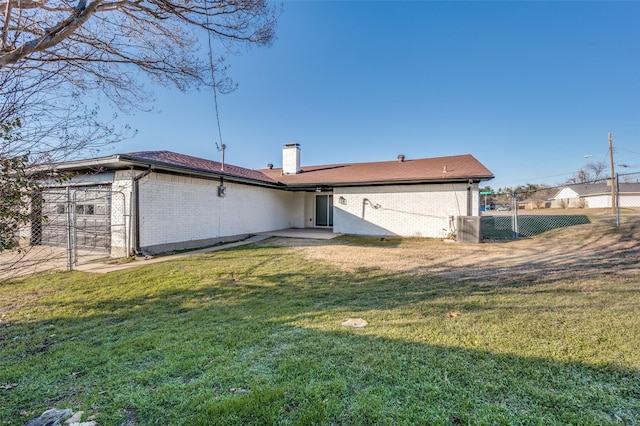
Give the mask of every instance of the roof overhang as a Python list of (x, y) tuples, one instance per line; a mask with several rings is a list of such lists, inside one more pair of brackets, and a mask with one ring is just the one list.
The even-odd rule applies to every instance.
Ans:
[(66, 171), (76, 171), (89, 170), (97, 172), (108, 170), (128, 170), (126, 169), (160, 171), (176, 175), (205, 178), (203, 179), (218, 179), (222, 178), (229, 181), (247, 183), (254, 185), (268, 187), (280, 188), (283, 184), (279, 183), (272, 183), (249, 178), (241, 177), (223, 172), (205, 170), (179, 165), (175, 165), (164, 162), (137, 158), (123, 154), (118, 154), (110, 156), (83, 160), (73, 160), (62, 163), (58, 163), (48, 167), (49, 170)]
[(283, 184), (285, 189), (296, 191), (312, 191), (318, 188), (360, 187), (366, 186), (371, 187), (379, 186), (400, 185), (436, 184), (463, 183), (470, 184), (474, 184), (493, 179), (493, 176), (489, 177), (469, 177), (459, 178), (437, 179), (407, 179), (376, 181), (348, 182), (324, 182), (297, 184), (293, 183)]
[(494, 175), (468, 176), (455, 176), (433, 178), (393, 179), (362, 181), (345, 181), (337, 182), (333, 181), (306, 182), (302, 183), (260, 180), (239, 176), (221, 171), (214, 171), (179, 165), (151, 159), (144, 159), (125, 154), (117, 154), (109, 156), (80, 160), (73, 160), (41, 168), (40, 171), (50, 170), (59, 171), (85, 171), (89, 170), (95, 172), (130, 169), (135, 170), (145, 170), (160, 171), (176, 175), (195, 177), (206, 179), (224, 179), (229, 181), (249, 184), (257, 186), (293, 191), (315, 191), (319, 188), (326, 191), (332, 188), (345, 187), (352, 187), (431, 184), (464, 183), (477, 183), (493, 179)]

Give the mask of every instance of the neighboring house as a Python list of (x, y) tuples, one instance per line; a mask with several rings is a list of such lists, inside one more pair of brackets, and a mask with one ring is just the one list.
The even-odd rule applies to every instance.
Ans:
[[(287, 143), (283, 150), (283, 168), (253, 170), (167, 151), (146, 151), (61, 163), (53, 167), (53, 173), (72, 173), (73, 177), (62, 184), (49, 184), (43, 195), (42, 217), (40, 237), (31, 239), (34, 244), (65, 244), (61, 228), (67, 218), (73, 216), (79, 245), (86, 248), (102, 248), (113, 253), (157, 253), (176, 249), (203, 246), (256, 233), (289, 228), (328, 228), (337, 233), (384, 236), (444, 237), (451, 233), (457, 216), (479, 216), (479, 183), (493, 178), (493, 174), (471, 155), (409, 160), (400, 155), (396, 161), (300, 167), (300, 145)], [(34, 227), (41, 226), (36, 219)]]
[[(596, 184), (579, 184), (566, 186), (559, 190), (552, 199), (551, 208), (612, 208), (612, 190), (610, 185), (606, 183), (598, 183)], [(619, 207), (636, 207), (640, 205), (640, 183), (619, 183)]]
[(518, 202), (518, 209), (523, 210), (546, 209), (551, 207), (551, 200), (538, 200), (526, 199)]

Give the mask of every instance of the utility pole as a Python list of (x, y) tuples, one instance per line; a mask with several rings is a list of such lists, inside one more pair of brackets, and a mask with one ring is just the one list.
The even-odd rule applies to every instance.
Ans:
[(612, 136), (611, 132), (608, 132), (609, 150), (610, 157), (611, 177), (610, 186), (611, 184), (611, 195), (612, 213), (615, 217), (616, 211), (616, 194), (615, 183), (614, 162), (613, 153)]

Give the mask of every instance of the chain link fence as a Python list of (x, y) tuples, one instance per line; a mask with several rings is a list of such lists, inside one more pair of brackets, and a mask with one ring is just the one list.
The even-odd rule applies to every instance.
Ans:
[(626, 218), (640, 218), (640, 173), (617, 174), (615, 179), (602, 179), (551, 187), (529, 185), (521, 186), (519, 191), (500, 193), (481, 193), (481, 233), (484, 241), (517, 239), (531, 237), (553, 229), (562, 228), (590, 223), (597, 219), (609, 219), (614, 226), (619, 226)]
[(129, 253), (128, 218), (125, 193), (114, 191), (109, 187), (92, 187), (75, 187), (43, 188), (32, 204), (31, 223), (19, 230), (19, 247), (13, 250), (0, 253), (0, 280), (22, 275), (49, 270), (71, 270), (77, 265), (106, 258), (113, 259), (127, 257)]

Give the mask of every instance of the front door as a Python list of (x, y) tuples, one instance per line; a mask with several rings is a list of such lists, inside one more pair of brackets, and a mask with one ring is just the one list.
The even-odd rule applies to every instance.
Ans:
[(316, 195), (316, 226), (321, 227), (328, 227), (333, 226), (333, 195)]

